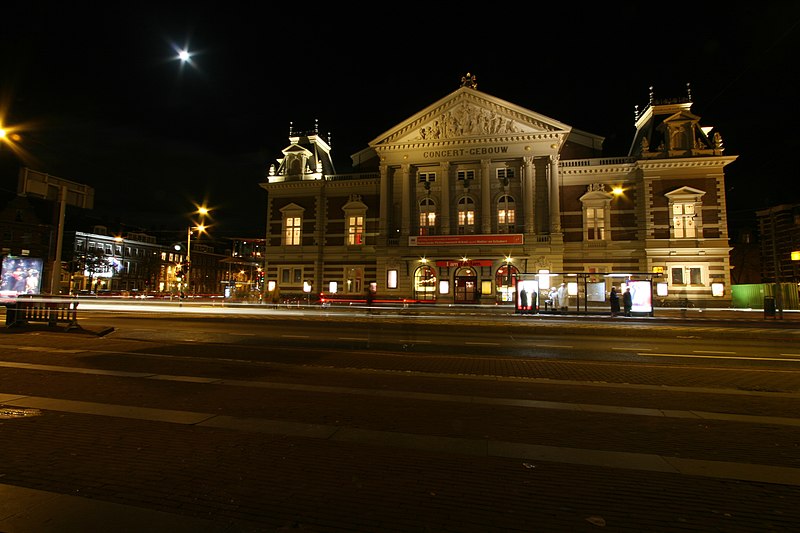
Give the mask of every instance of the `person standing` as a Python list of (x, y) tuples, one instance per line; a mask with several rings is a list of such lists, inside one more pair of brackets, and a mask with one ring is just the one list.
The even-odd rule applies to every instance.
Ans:
[(616, 292), (616, 288), (612, 286), (609, 299), (610, 300), (611, 316), (616, 317), (620, 312), (620, 302), (618, 293)]
[(629, 286), (626, 289), (623, 295), (623, 300), (624, 314), (627, 318), (631, 316), (632, 302), (632, 297)]
[(569, 296), (567, 287), (566, 283), (562, 282), (557, 291), (558, 301), (559, 308), (562, 313), (568, 312), (569, 302)]
[(526, 310), (528, 307), (528, 297), (527, 292), (525, 288), (521, 288), (520, 293), (520, 310)]

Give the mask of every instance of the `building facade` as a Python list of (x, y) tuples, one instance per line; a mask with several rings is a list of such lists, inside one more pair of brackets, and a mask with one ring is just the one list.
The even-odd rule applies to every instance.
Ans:
[(664, 287), (663, 300), (691, 299), (699, 305), (725, 305), (730, 302), (730, 264), (723, 169), (737, 158), (724, 155), (721, 135), (691, 112), (692, 96), (656, 101), (651, 89), (649, 104), (635, 116), (635, 134), (628, 154), (602, 158), (603, 138), (479, 91), (474, 76), (466, 75), (458, 89), (374, 138), (365, 149), (352, 156), (355, 173), (336, 174), (327, 141), (317, 132), (289, 135), (289, 143), (260, 186), (267, 191), (267, 220), (264, 267), (267, 280), (275, 282), (284, 294), (311, 289), (318, 294), (363, 298), (370, 285), (377, 289), (377, 297), (454, 304), (497, 304), (514, 301), (517, 279), (540, 275), (540, 291), (578, 274), (609, 289), (639, 275), (655, 279)]
[(775, 283), (800, 283), (800, 225), (800, 204), (784, 204), (755, 212), (759, 230), (761, 275), (764, 282)]

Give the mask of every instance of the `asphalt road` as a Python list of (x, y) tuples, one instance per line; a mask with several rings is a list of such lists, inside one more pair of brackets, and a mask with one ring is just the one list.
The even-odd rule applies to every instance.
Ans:
[[(534, 357), (509, 354), (492, 345), (421, 350), (332, 343), (262, 342), (256, 316), (226, 317), (234, 338), (221, 342), (215, 327), (197, 328), (193, 320), (160, 318), (161, 327), (114, 323), (113, 314), (82, 318), (82, 331), (54, 332), (38, 327), (3, 331), (0, 353), (0, 531), (28, 531), (504, 531), (794, 531), (800, 518), (800, 376), (791, 362), (733, 359), (722, 353), (693, 358), (625, 357), (611, 360), (566, 358), (561, 348), (543, 349)], [(690, 329), (694, 337), (732, 341), (766, 339), (782, 353), (796, 353), (798, 328), (748, 321), (703, 320), (696, 324), (635, 321), (617, 323), (526, 318), (525, 328), (566, 342), (597, 336), (599, 329), (622, 330), (631, 342), (663, 342)], [(455, 343), (459, 331), (510, 327), (486, 315), (441, 319)], [(355, 328), (338, 321), (341, 337), (357, 339), (380, 328), (376, 317), (355, 317)], [(307, 320), (306, 331), (319, 330), (319, 316)], [(402, 330), (410, 317), (390, 318)]]

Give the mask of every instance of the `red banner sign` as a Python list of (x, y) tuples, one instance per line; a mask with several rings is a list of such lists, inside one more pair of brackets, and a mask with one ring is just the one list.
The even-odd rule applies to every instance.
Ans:
[(479, 245), (483, 246), (490, 245), (523, 245), (523, 234), (488, 234), (486, 235), (441, 235), (409, 236), (409, 246), (450, 246)]

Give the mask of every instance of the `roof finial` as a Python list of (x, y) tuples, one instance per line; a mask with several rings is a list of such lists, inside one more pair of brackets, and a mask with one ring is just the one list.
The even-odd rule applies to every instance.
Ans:
[(692, 100), (691, 87), (689, 82), (686, 83), (688, 101), (691, 102), (692, 102)]
[(328, 139), (328, 144), (331, 148), (332, 147), (331, 132), (329, 131), (327, 135)]
[(461, 78), (461, 87), (468, 87), (473, 89), (477, 89), (476, 76), (471, 74), (472, 73), (467, 72), (467, 74)]
[(318, 119), (315, 119), (314, 133), (317, 134), (318, 134), (319, 131), (318, 126)]
[(634, 105), (634, 122), (636, 122), (638, 120), (639, 116), (638, 105)]
[(654, 95), (653, 86), (650, 86), (649, 89), (649, 104), (652, 105), (653, 105), (654, 101)]
[(290, 121), (289, 126), (289, 137), (292, 137), (293, 135), (293, 123), (294, 122)]

